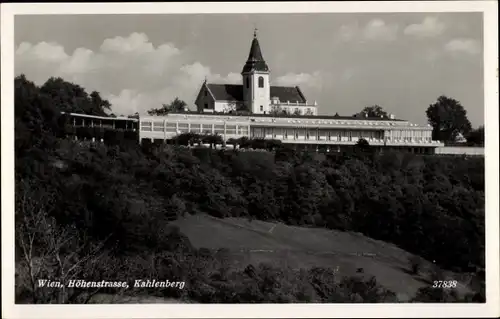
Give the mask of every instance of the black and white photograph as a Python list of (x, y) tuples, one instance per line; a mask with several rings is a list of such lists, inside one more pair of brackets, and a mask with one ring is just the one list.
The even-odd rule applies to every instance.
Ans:
[[(387, 2), (331, 3), (275, 2), (85, 4), (2, 4), (2, 234), (2, 276), (12, 288), (2, 288), (11, 317), (28, 316), (35, 318), (84, 317), (92, 307), (92, 317), (150, 316), (149, 309), (164, 317), (317, 317), (360, 314), (363, 308), (367, 317), (376, 315), (365, 304), (385, 304), (379, 315), (404, 317), (413, 315), (456, 316), (463, 314), (482, 316), (499, 315), (498, 122), (498, 4), (493, 1), (406, 2)], [(38, 305), (77, 305), (79, 310), (52, 309), (57, 315)], [(98, 305), (116, 305), (116, 311), (100, 312)], [(441, 314), (443, 304), (457, 306)]]

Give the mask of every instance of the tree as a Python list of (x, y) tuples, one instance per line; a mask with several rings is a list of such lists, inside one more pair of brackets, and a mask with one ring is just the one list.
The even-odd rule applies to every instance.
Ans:
[(217, 146), (215, 145), (219, 145), (223, 144), (223, 141), (222, 136), (221, 136), (217, 134), (213, 135), (211, 134), (207, 134), (205, 135), (200, 137), (202, 142), (202, 143), (209, 144), (210, 144), (210, 148), (214, 148)]
[(271, 108), (270, 112), (268, 113), (271, 115), (282, 115), (285, 110), (283, 109), (278, 105), (273, 105)]
[(223, 111), (223, 113), (235, 114), (242, 115), (250, 115), (251, 113), (248, 109), (245, 103), (242, 102), (230, 101)]
[(72, 113), (80, 113), (92, 115), (103, 116), (107, 115), (105, 111), (111, 109), (111, 105), (108, 101), (101, 98), (99, 92), (94, 91), (89, 95), (83, 87), (60, 78), (50, 77), (40, 88), (40, 93), (50, 97), (54, 106), (60, 111)]
[(96, 244), (89, 242), (88, 238), (81, 234), (74, 225), (60, 226), (54, 217), (49, 216), (49, 211), (53, 209), (56, 202), (55, 194), (40, 189), (28, 181), (21, 180), (17, 182), (15, 221), (16, 225), (16, 245), (19, 251), (17, 259), (21, 272), (26, 273), (28, 283), (24, 283), (30, 291), (33, 303), (45, 302), (51, 298), (47, 289), (41, 289), (39, 285), (47, 279), (57, 279), (62, 285), (56, 295), (57, 303), (67, 303), (69, 299), (76, 298), (75, 294), (82, 293), (66, 287), (68, 280), (78, 278), (84, 273), (92, 270), (106, 252), (103, 250), (104, 242)]
[(170, 104), (164, 104), (163, 103), (162, 108), (149, 110), (148, 113), (150, 115), (155, 115), (160, 116), (165, 115), (172, 112), (184, 112), (187, 108), (187, 104), (185, 101), (181, 100), (177, 97), (172, 101), (171, 100)]
[(480, 126), (479, 128), (471, 130), (467, 136), (466, 135), (467, 142), (471, 145), (477, 145), (484, 146), (484, 126)]
[(201, 142), (201, 138), (200, 134), (192, 132), (186, 132), (188, 133), (183, 133), (179, 135), (177, 135), (174, 139), (177, 144), (182, 145), (189, 146), (193, 146), (196, 144), (200, 144)]
[(308, 109), (305, 113), (305, 115), (309, 116), (314, 115), (313, 111), (310, 109)]
[(246, 136), (242, 136), (236, 140), (236, 144), (240, 146), (239, 147), (243, 149), (248, 148), (251, 146), (250, 139)]
[(372, 105), (374, 106), (365, 107), (361, 112), (356, 115), (358, 115), (362, 117), (375, 117), (379, 118), (382, 117), (387, 118), (388, 116), (387, 112), (383, 110), (383, 109), (381, 106), (377, 105)]
[(370, 145), (368, 141), (366, 139), (362, 138), (358, 140), (354, 147), (354, 152), (360, 154), (370, 154), (374, 152), (374, 149), (370, 147)]
[(410, 270), (413, 275), (418, 275), (422, 267), (423, 262), (421, 257), (413, 255), (408, 259), (410, 266)]
[(235, 150), (237, 149), (238, 141), (238, 140), (234, 138), (229, 138), (231, 139), (228, 139), (227, 143), (228, 145), (232, 145), (234, 151)]
[(36, 145), (39, 149), (49, 147), (55, 142), (55, 134), (57, 130), (60, 113), (52, 97), (42, 93), (39, 87), (27, 79), (23, 74), (14, 79), (15, 91), (15, 139), (16, 159), (24, 152)]
[(301, 110), (297, 108), (296, 108), (293, 113), (293, 115), (301, 115)]
[(356, 147), (360, 148), (361, 150), (365, 150), (369, 149), (370, 146), (368, 141), (366, 139), (362, 138), (358, 140), (356, 144)]
[(92, 91), (90, 95), (91, 100), (94, 111), (96, 113), (102, 114), (104, 110), (111, 110), (111, 105), (109, 101), (107, 100), (102, 99), (99, 92), (95, 91)]
[(456, 100), (443, 95), (438, 98), (437, 102), (429, 106), (426, 112), (429, 124), (433, 127), (432, 138), (435, 140), (445, 141), (447, 142), (455, 140), (459, 133), (466, 137), (471, 129), (471, 124), (467, 117), (467, 113), (463, 106)]
[(278, 149), (282, 146), (282, 141), (280, 140), (274, 139), (270, 139), (272, 140), (266, 140), (266, 148), (270, 151), (274, 151)]
[(223, 110), (223, 113), (233, 113), (237, 111), (238, 109), (238, 105), (239, 103), (235, 101), (229, 101), (226, 105)]

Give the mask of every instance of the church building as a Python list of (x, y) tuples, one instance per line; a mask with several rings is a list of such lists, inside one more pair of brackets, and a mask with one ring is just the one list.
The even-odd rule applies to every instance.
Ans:
[(263, 57), (256, 31), (254, 31), (254, 37), (251, 44), (249, 55), (241, 73), (242, 77), (242, 84), (221, 84), (209, 83), (205, 80), (196, 98), (195, 104), (199, 112), (208, 113), (228, 113), (245, 110), (253, 114), (271, 114), (312, 115), (317, 115), (317, 105), (316, 100), (312, 103), (308, 101), (299, 87), (273, 86), (270, 85), (270, 70), (266, 62)]

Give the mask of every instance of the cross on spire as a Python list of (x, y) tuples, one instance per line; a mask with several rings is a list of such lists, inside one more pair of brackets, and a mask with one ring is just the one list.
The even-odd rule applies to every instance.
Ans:
[(242, 73), (247, 73), (251, 71), (268, 72), (269, 70), (267, 65), (262, 55), (258, 39), (257, 38), (257, 32), (258, 30), (255, 26), (254, 31), (254, 37), (252, 41), (249, 55), (246, 63), (243, 69)]

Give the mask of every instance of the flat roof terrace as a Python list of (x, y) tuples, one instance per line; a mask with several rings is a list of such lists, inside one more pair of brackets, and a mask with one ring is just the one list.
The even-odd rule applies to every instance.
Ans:
[(270, 115), (272, 114), (250, 114), (240, 113), (242, 114), (234, 113), (216, 113), (216, 112), (208, 114), (206, 113), (194, 111), (188, 112), (172, 112), (168, 115), (195, 115), (218, 116), (227, 116), (238, 117), (257, 118), (264, 117), (281, 118), (308, 119), (318, 119), (347, 120), (357, 120), (380, 121), (387, 121), (404, 122), (408, 121), (401, 119), (392, 119), (388, 117), (366, 117), (331, 115), (304, 115), (282, 114)]
[(181, 122), (184, 121), (219, 122), (232, 122), (247, 123), (252, 126), (300, 126), (333, 127), (372, 128), (388, 129), (395, 128), (406, 128), (414, 130), (427, 130), (431, 129), (429, 125), (420, 125), (411, 123), (407, 121), (399, 120), (372, 118), (345, 117), (301, 116), (279, 116), (261, 115), (257, 116), (253, 115), (245, 115), (221, 114), (183, 113), (169, 113), (168, 115), (162, 116), (140, 116), (141, 121), (160, 120), (172, 120)]

